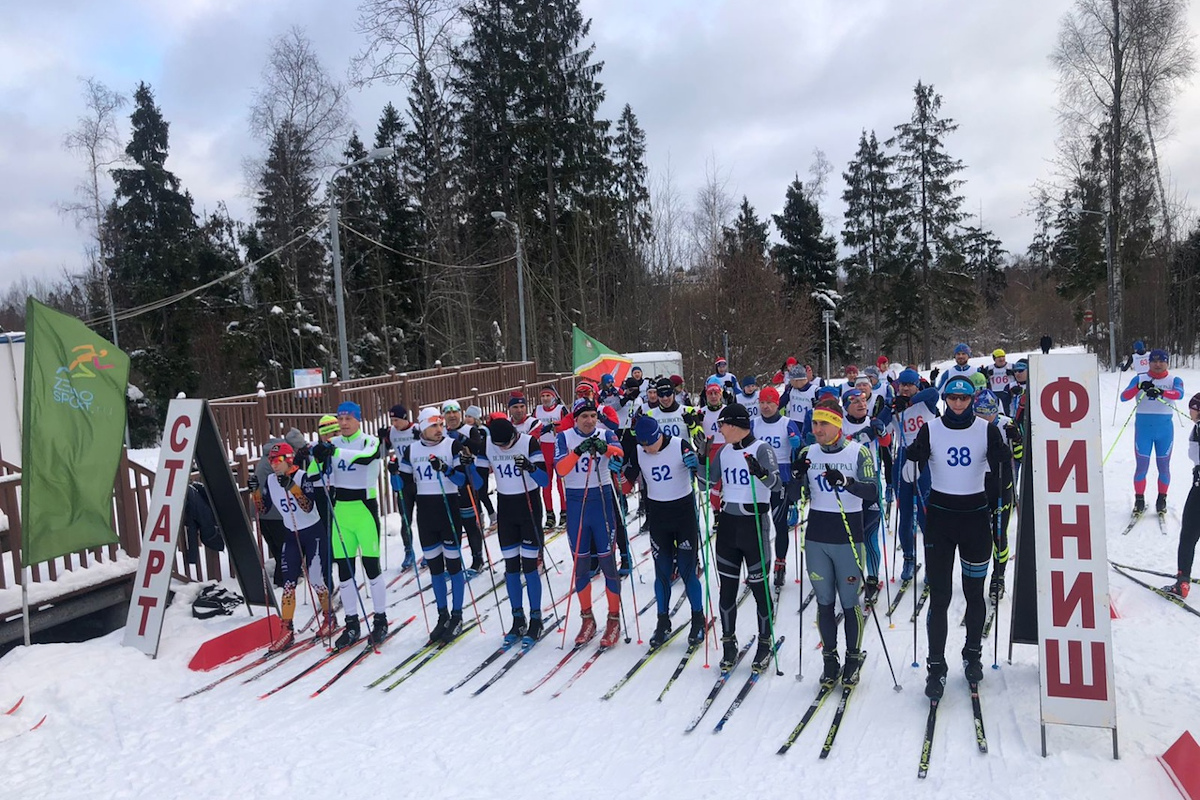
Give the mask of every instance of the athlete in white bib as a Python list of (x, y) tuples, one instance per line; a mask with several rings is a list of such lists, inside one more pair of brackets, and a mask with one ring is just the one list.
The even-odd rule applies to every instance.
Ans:
[[(862, 512), (865, 504), (877, 504), (878, 498), (874, 461), (867, 448), (842, 436), (843, 413), (836, 401), (818, 401), (812, 412), (812, 427), (816, 443), (803, 449), (798, 459), (798, 479), (810, 499), (805, 538), (806, 567), (816, 596), (818, 625), (820, 629), (824, 664), (822, 683), (831, 687), (840, 679), (846, 687), (856, 684), (862, 661), (863, 614), (859, 600), (859, 587), (864, 580), (865, 564)], [(844, 666), (839, 661), (835, 600), (841, 603), (846, 641), (846, 658)]]
[(982, 655), (982, 634), (986, 613), (984, 586), (992, 553), (991, 517), (984, 484), (989, 471), (999, 475), (1002, 464), (1012, 457), (999, 429), (973, 414), (971, 406), (975, 388), (968, 379), (955, 377), (947, 381), (942, 394), (947, 407), (943, 416), (925, 423), (907, 450), (907, 467), (928, 472), (931, 482), (925, 536), (926, 579), (929, 592), (929, 609), (927, 618), (928, 648), (926, 696), (939, 700), (944, 692), (947, 670), (944, 651), (948, 633), (947, 614), (953, 591), (953, 571), (957, 553), (966, 604), (966, 640), (962, 653), (965, 676), (972, 689), (983, 678)]
[[(540, 425), (539, 444), (551, 479), (542, 490), (542, 498), (545, 511), (544, 531), (565, 523), (565, 500), (562, 481), (554, 471), (554, 446), (558, 431), (558, 427), (567, 412), (554, 386), (550, 384), (541, 389), (539, 397), (540, 402), (533, 412)], [(556, 521), (554, 514), (552, 483), (556, 485), (559, 500), (560, 518)]]
[(721, 410), (720, 423), (725, 445), (715, 451), (701, 454), (713, 460), (708, 471), (720, 484), (720, 512), (717, 519), (715, 553), (719, 579), (719, 608), (722, 630), (723, 657), (720, 665), (723, 672), (729, 672), (735, 664), (738, 652), (736, 636), (737, 597), (740, 590), (742, 565), (746, 567), (748, 585), (756, 600), (758, 645), (753, 668), (760, 672), (766, 669), (773, 651), (773, 624), (771, 602), (765, 583), (771, 493), (779, 486), (779, 471), (773, 447), (754, 437), (748, 412), (739, 404), (732, 404)]
[(629, 492), (640, 477), (646, 488), (646, 524), (650, 533), (655, 573), (655, 594), (658, 613), (657, 626), (649, 641), (652, 650), (664, 645), (672, 629), (669, 607), (673, 571), (678, 573), (692, 609), (691, 625), (688, 636), (689, 644), (697, 645), (704, 639), (706, 624), (697, 567), (700, 542), (693, 484), (699, 465), (698, 457), (687, 437), (664, 433), (656, 419), (650, 416), (640, 416), (635, 425), (637, 459), (631, 459), (624, 473), (623, 491)]
[(317, 638), (329, 637), (335, 627), (319, 557), (319, 542), (325, 531), (315, 501), (314, 479), (294, 465), (294, 450), (290, 444), (282, 442), (272, 446), (266, 455), (273, 474), (267, 478), (265, 487), (259, 487), (255, 474), (251, 474), (249, 487), (259, 515), (271, 507), (278, 509), (288, 533), (281, 545), (281, 570), (284, 582), (281, 606), (281, 631), (269, 648), (269, 652), (282, 652), (294, 643), (294, 616), (296, 605), (296, 586), (301, 573), (305, 574), (321, 605), (322, 622), (317, 631)]
[[(477, 457), (477, 463), (489, 467), (495, 477), (497, 496), (497, 530), (500, 547), (505, 566), (505, 580), (513, 616), (513, 625), (503, 641), (510, 646), (524, 637), (531, 647), (543, 634), (542, 607), (542, 585), (537, 566), (544, 539), (540, 524), (541, 506), (538, 488), (548, 485), (549, 478), (538, 440), (526, 433), (518, 433), (510, 420), (498, 416), (488, 423), (490, 435), (485, 453)], [(528, 592), (529, 614), (527, 619), (523, 603), (522, 577)]]
[[(404, 405), (396, 404), (390, 408), (390, 425), (380, 428), (378, 437), (383, 447), (383, 456), (387, 461), (389, 473), (393, 476), (397, 475), (400, 453), (416, 439), (416, 427), (408, 418), (408, 412)], [(402, 510), (402, 519), (401, 534), (405, 550), (405, 554), (401, 567), (402, 572), (415, 567), (415, 556), (410, 522), (414, 511), (412, 507), (404, 506)], [(404, 502), (402, 494), (393, 487), (398, 505)]]

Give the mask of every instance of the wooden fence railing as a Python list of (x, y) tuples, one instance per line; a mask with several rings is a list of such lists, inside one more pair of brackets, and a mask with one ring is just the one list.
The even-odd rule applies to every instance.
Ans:
[[(342, 400), (353, 400), (363, 408), (364, 428), (372, 433), (388, 423), (389, 408), (402, 401), (415, 419), (421, 407), (454, 399), (464, 407), (478, 404), (485, 414), (507, 411), (508, 397), (515, 391), (524, 391), (532, 407), (542, 386), (553, 384), (568, 403), (573, 395), (574, 378), (569, 374), (538, 374), (532, 363), (476, 363), (472, 365), (386, 375), (306, 387), (210, 400), (219, 431), (231, 453), (230, 467), (241, 487), (261, 452), (262, 444), (294, 427), (306, 433), (312, 432), (320, 415), (333, 412)], [(131, 460), (123, 449), (114, 485), (112, 521), (119, 543), (75, 552), (31, 566), (31, 581), (36, 584), (51, 582), (68, 573), (114, 562), (121, 553), (137, 559), (156, 472)], [(0, 509), (8, 523), (0, 533), (0, 591), (20, 584), (22, 526), (20, 503), (21, 479), (19, 467), (0, 459)], [(225, 553), (201, 548), (200, 564), (191, 564), (182, 545), (177, 552), (174, 575), (192, 581), (220, 580), (233, 572)], [(383, 491), (384, 513), (397, 511), (391, 491)], [(248, 495), (244, 495), (250, 519), (254, 518)], [(260, 552), (268, 552), (259, 536)]]

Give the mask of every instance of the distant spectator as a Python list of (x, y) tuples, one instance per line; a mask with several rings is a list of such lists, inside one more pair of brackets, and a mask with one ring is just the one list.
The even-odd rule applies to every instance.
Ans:
[(1052, 346), (1052, 339), (1049, 334), (1044, 334), (1041, 338), (1039, 344), (1043, 354), (1048, 354)]

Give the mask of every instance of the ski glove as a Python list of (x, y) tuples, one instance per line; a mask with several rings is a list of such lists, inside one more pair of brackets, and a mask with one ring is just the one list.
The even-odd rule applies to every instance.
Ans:
[(935, 381), (937, 377), (940, 373), (940, 367), (935, 367), (931, 370), (929, 380), (931, 384)]
[(693, 439), (693, 445), (697, 453), (700, 458), (707, 458), (709, 453), (710, 445), (709, 439), (704, 436), (702, 432), (698, 432)]
[(1146, 396), (1152, 399), (1158, 399), (1164, 393), (1158, 386), (1152, 386), (1146, 390)]
[(908, 483), (914, 483), (917, 479), (917, 467), (915, 461), (906, 461), (901, 469), (901, 476), (904, 481)]
[(394, 473), (389, 476), (390, 485), (393, 491), (398, 493), (403, 491), (403, 482), (401, 477), (398, 473)]
[(463, 467), (467, 467), (474, 462), (475, 458), (468, 449), (464, 448), (460, 453), (459, 458), (459, 462)]
[(259, 487), (259, 482), (256, 474), (252, 472), (247, 479), (246, 484), (248, 490), (252, 492), (258, 491)]
[(390, 442), (389, 430), (392, 426), (388, 425), (380, 428), (377, 437), (381, 442)]
[(893, 399), (892, 408), (894, 412), (899, 413), (903, 412), (909, 405), (909, 398), (903, 395), (898, 395)]
[(290, 492), (296, 485), (291, 475), (285, 475), (276, 475), (279, 484), (286, 492)]
[(521, 472), (530, 473), (534, 471), (534, 466), (525, 455), (519, 455), (514, 458), (513, 462), (515, 469)]
[(1193, 488), (1200, 488), (1200, 465), (1196, 465), (1193, 469)]
[(685, 467), (694, 473), (699, 470), (699, 460), (697, 454), (693, 451), (689, 450), (682, 453), (682, 460)]
[(448, 472), (448, 468), (445, 462), (439, 457), (434, 455), (429, 457), (429, 466), (435, 471), (439, 473), (444, 473)]
[(826, 481), (833, 489), (842, 489), (848, 487), (854, 482), (852, 477), (845, 476), (841, 471), (835, 468), (827, 468), (824, 475)]
[(622, 472), (623, 466), (623, 460), (619, 457), (612, 457), (609, 461), (609, 471), (618, 475)]
[(317, 442), (312, 449), (312, 453), (315, 460), (324, 466), (328, 461), (334, 450), (333, 446), (326, 442)]
[(802, 445), (801, 438), (796, 433), (791, 433), (787, 436), (790, 449), (794, 452), (800, 449)]
[(768, 472), (756, 458), (749, 454), (745, 454), (745, 458), (749, 472), (752, 476), (761, 480), (765, 480), (768, 476)]
[(1143, 380), (1139, 385), (1139, 389), (1143, 392), (1148, 394), (1151, 390), (1155, 388), (1154, 383), (1150, 380)]
[(388, 460), (387, 465), (387, 470), (391, 475), (395, 475), (399, 474), (399, 466), (398, 459), (394, 456)]

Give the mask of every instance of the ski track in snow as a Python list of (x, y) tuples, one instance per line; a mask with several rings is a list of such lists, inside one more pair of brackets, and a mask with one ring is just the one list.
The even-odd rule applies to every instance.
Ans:
[[(607, 703), (598, 700), (645, 649), (623, 641), (559, 699), (550, 698), (592, 650), (588, 648), (545, 686), (529, 696), (522, 694), (562, 656), (554, 632), (483, 696), (469, 695), (504, 662), (502, 658), (453, 695), (442, 693), (495, 649), (502, 631), (491, 596), (480, 602), (488, 633), (474, 632), (392, 693), (362, 688), (422, 644), (426, 633), (416, 598), (390, 610), (393, 623), (418, 614), (410, 627), (315, 700), (308, 696), (337, 669), (336, 662), (264, 701), (256, 698), (317, 658), (305, 654), (247, 686), (235, 679), (185, 702), (177, 698), (238, 666), (193, 674), (185, 665), (201, 642), (247, 621), (245, 614), (202, 622), (190, 617), (191, 587), (182, 589), (168, 612), (157, 661), (120, 645), (121, 631), (91, 642), (17, 648), (0, 661), (0, 707), (27, 696), (15, 715), (0, 718), (0, 748), (6, 768), (4, 798), (204, 798), (300, 796), (478, 798), (513, 797), (535, 785), (541, 800), (596, 797), (721, 798), (797, 792), (804, 797), (911, 796), (1153, 798), (1178, 796), (1156, 759), (1187, 727), (1200, 728), (1200, 685), (1191, 679), (1189, 666), (1200, 661), (1200, 622), (1110, 570), (1110, 594), (1121, 618), (1113, 621), (1121, 760), (1113, 761), (1108, 731), (1049, 726), (1049, 759), (1040, 757), (1037, 650), (1017, 645), (1011, 666), (1006, 660), (1010, 597), (1000, 606), (1000, 670), (991, 670), (992, 640), (986, 641), (982, 703), (990, 754), (977, 753), (968, 694), (960, 669), (952, 665), (925, 782), (916, 780), (917, 765), (928, 704), (923, 694), (924, 629), (915, 670), (910, 612), (898, 611), (894, 630), (880, 618), (903, 691), (896, 694), (873, 621), (864, 636), (868, 659), (828, 761), (817, 759), (840, 693), (836, 691), (786, 756), (775, 754), (817, 691), (820, 660), (812, 605), (796, 630), (800, 588), (790, 579), (782, 594), (778, 633), (789, 637), (780, 653), (781, 678), (769, 671), (719, 735), (711, 731), (749, 673), (744, 662), (695, 732), (682, 733), (716, 678), (716, 654), (698, 653), (660, 705), (653, 702), (686, 646), (679, 638)], [(1183, 425), (1177, 431), (1167, 537), (1150, 514), (1127, 536), (1119, 536), (1132, 504), (1133, 433), (1131, 422), (1105, 468), (1109, 556), (1125, 563), (1173, 572), (1179, 517), (1191, 478)], [(1129, 377), (1101, 374), (1101, 414), (1106, 453), (1131, 407), (1122, 403), (1112, 425), (1116, 394)], [(957, 595), (950, 608), (949, 658), (961, 647), (963, 600)], [(643, 605), (652, 597), (652, 568), (646, 563), (636, 592)], [(753, 601), (741, 607), (739, 630), (743, 644), (753, 629)], [(555, 598), (568, 588), (570, 558), (562, 574), (550, 575)], [(1200, 386), (1200, 369), (1183, 369), (1187, 397)], [(401, 559), (400, 539), (389, 538), (391, 574)], [(640, 618), (644, 639), (653, 627), (653, 611)], [(50, 715), (40, 731), (24, 732), (43, 714)], [(565, 537), (549, 547), (558, 557), (566, 553)], [(796, 682), (797, 657), (803, 654), (804, 679)], [(579, 619), (573, 603), (568, 640)]]

